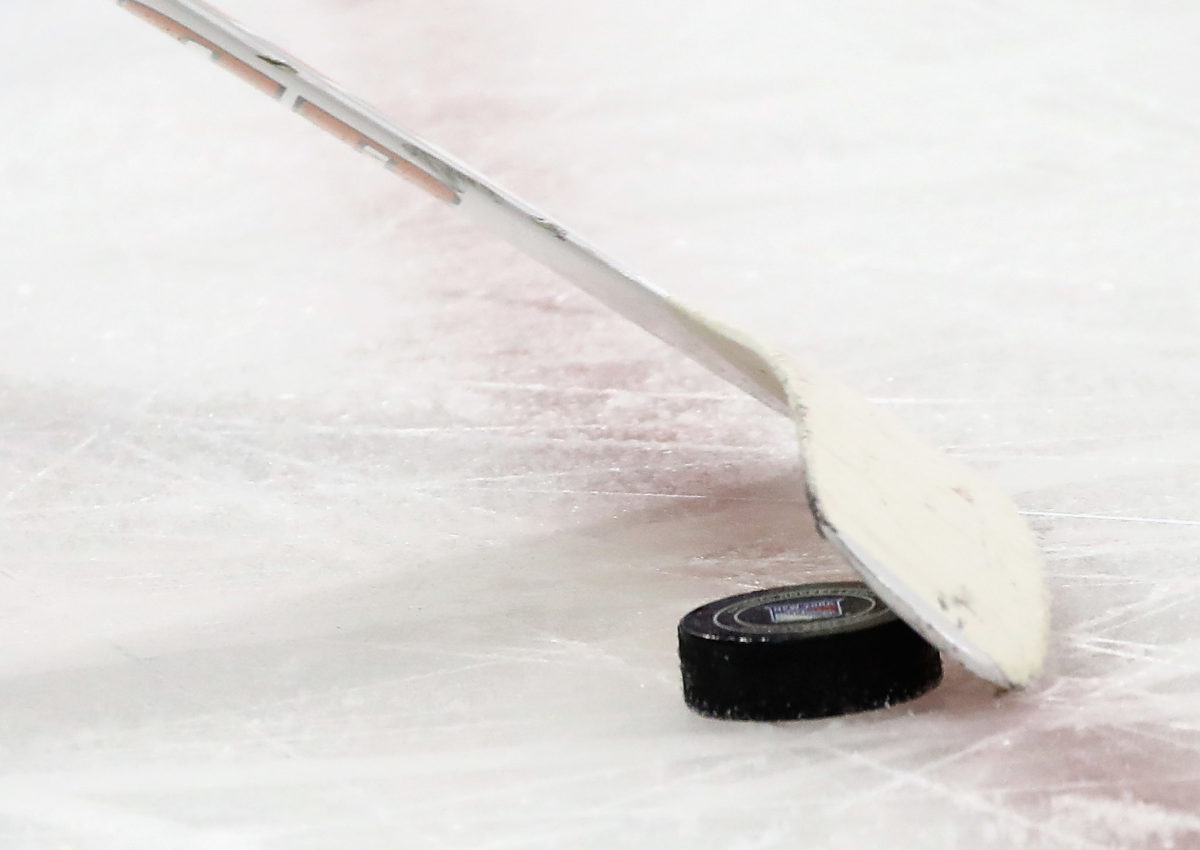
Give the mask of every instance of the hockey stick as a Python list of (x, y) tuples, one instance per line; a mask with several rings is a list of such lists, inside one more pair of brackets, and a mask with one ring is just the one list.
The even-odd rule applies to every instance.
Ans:
[(611, 308), (774, 409), (793, 418), (798, 427), (810, 504), (817, 526), (877, 593), (911, 625), (978, 675), (1005, 688), (1023, 684), (1039, 670), (1044, 656), (1048, 619), (1042, 564), (1029, 530), (1009, 499), (982, 477), (933, 449), (901, 424), (850, 391), (755, 340), (689, 308), (619, 266), (566, 229), (423, 140), (401, 130), (306, 65), (198, 0), (117, 0), (120, 5), (179, 40), (201, 46), (221, 65), (331, 134), (375, 158), (440, 201), (460, 209), (561, 274)]

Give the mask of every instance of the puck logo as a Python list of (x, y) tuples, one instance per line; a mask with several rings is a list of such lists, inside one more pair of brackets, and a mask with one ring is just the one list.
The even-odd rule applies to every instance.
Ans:
[(723, 600), (704, 609), (711, 628), (746, 635), (772, 635), (829, 633), (858, 629), (877, 619), (895, 617), (865, 586), (847, 583), (782, 588), (774, 591), (754, 592)]
[(799, 600), (769, 604), (765, 607), (772, 623), (781, 623), (804, 622), (842, 616), (843, 612), (843, 597), (831, 597), (806, 600)]

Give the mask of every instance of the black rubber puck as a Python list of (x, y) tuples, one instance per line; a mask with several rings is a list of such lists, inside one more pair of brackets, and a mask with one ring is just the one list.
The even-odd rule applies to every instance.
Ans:
[(744, 720), (784, 720), (832, 716), (893, 705), (917, 697), (940, 683), (943, 669), (938, 651), (891, 611), (866, 585), (854, 581), (791, 586), (737, 595), (706, 604), (688, 613), (679, 623), (678, 633), (684, 697), (689, 707), (706, 716)]

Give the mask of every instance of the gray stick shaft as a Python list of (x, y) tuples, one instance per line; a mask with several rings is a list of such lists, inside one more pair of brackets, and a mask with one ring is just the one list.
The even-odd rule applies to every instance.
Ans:
[(444, 202), (450, 203), (639, 326), (779, 412), (788, 413), (787, 401), (775, 380), (752, 368), (692, 314), (660, 289), (625, 270), (564, 227), (419, 137), (400, 129), (295, 57), (253, 34), (199, 0), (118, 0), (119, 4), (183, 41), (207, 47), (216, 61), (319, 126), (379, 160)]

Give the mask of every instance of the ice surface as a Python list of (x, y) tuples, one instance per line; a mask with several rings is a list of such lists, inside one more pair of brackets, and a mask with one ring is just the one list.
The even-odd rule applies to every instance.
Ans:
[(673, 625), (691, 607), (729, 592), (842, 574), (805, 513), (789, 425), (243, 84), (105, 2), (0, 3), (0, 110), (0, 740), (0, 846), (7, 848), (786, 847), (1001, 848), (1200, 847), (1200, 369), (1200, 321), (1199, 11), (1182, 4), (705, 3), (395, 2), (224, 0), (224, 8), (414, 129), (555, 214), (680, 297), (811, 358), (995, 477), (1030, 515), (1049, 559), (1054, 619), (1049, 669), (1032, 689), (1001, 698), (954, 666), (941, 689), (903, 708), (815, 723), (740, 726), (691, 716), (679, 696)]

